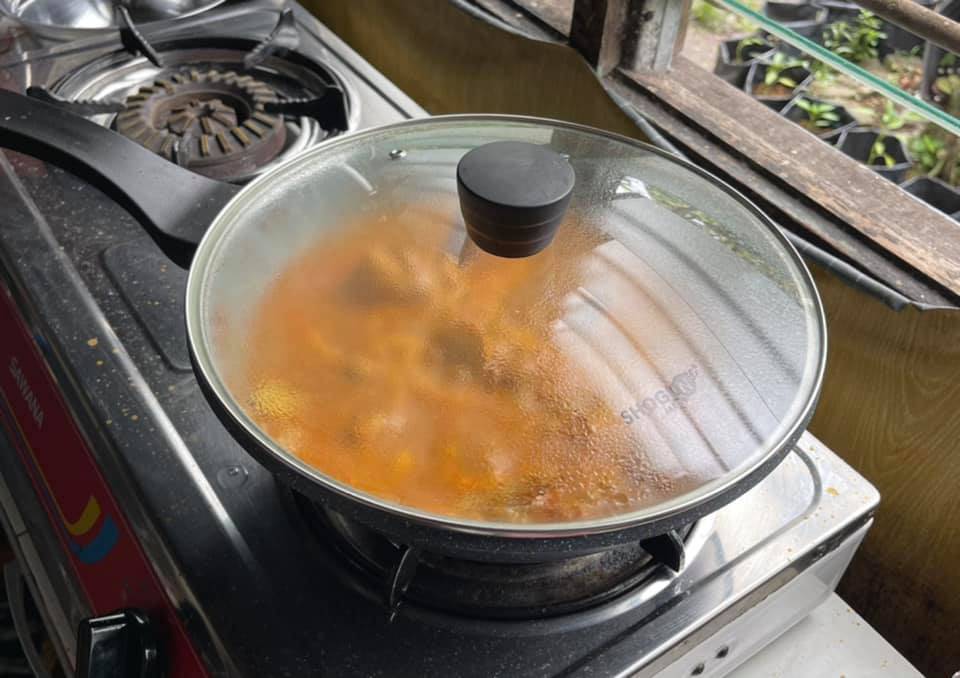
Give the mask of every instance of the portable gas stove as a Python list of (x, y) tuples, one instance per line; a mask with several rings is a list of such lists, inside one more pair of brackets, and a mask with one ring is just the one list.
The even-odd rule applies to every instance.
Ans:
[[(212, 414), (191, 371), (183, 323), (185, 272), (168, 261), (128, 212), (91, 185), (60, 169), (12, 152), (0, 153), (0, 449), (2, 521), (19, 561), (6, 572), (11, 607), (28, 659), (37, 675), (156, 676), (244, 675), (481, 676), (723, 676), (808, 613), (832, 591), (870, 525), (879, 496), (871, 486), (809, 434), (765, 480), (724, 508), (675, 534), (566, 561), (511, 566), (461, 561), (408, 550), (285, 489), (243, 451)], [(426, 113), (299, 6), (257, 1), (216, 4), (194, 16), (67, 42), (45, 44), (9, 21), (0, 23), (0, 84), (68, 107), (201, 174), (240, 182), (333, 135)], [(27, 613), (35, 606), (60, 662), (53, 671), (35, 647)]]

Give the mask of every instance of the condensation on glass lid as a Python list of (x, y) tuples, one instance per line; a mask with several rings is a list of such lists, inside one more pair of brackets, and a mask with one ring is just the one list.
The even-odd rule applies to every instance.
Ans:
[[(750, 288), (770, 303), (764, 313), (777, 314), (797, 303), (753, 263), (677, 211), (660, 205), (650, 187), (645, 197), (659, 228), (618, 228), (614, 209), (601, 226), (571, 210), (552, 245), (534, 257), (507, 260), (480, 252), (465, 261), (459, 256), (464, 237), (453, 195), (381, 213), (369, 211), (295, 255), (257, 301), (240, 361), (234, 359), (221, 371), (231, 393), (260, 428), (284, 448), (324, 474), (378, 498), (428, 513), (456, 518), (513, 523), (556, 523), (613, 517), (669, 501), (726, 474), (760, 449), (778, 426), (797, 384), (798, 365), (768, 331), (770, 318), (746, 317), (734, 331), (711, 326), (711, 305), (731, 305), (711, 276), (747, 275)], [(711, 271), (676, 282), (677, 271), (689, 266), (689, 252), (712, 256)], [(772, 386), (756, 385), (758, 368), (769, 376)]]

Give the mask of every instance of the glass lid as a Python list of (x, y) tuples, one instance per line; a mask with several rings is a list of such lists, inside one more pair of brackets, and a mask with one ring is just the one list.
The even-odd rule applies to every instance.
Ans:
[(289, 466), (342, 494), (385, 509), (433, 521), (498, 530), (613, 529), (689, 509), (726, 491), (795, 441), (812, 413), (824, 368), (825, 330), (819, 299), (806, 268), (776, 227), (740, 196), (701, 171), (644, 144), (576, 125), (501, 116), (453, 116), (412, 121), (345, 137), (308, 152), (252, 184), (221, 213), (198, 250), (188, 285), (188, 328), (199, 371), (241, 427)]

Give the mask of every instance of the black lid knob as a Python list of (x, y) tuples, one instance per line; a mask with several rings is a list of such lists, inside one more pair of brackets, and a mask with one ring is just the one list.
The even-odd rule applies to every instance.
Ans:
[(525, 257), (539, 252), (551, 242), (570, 202), (575, 178), (573, 169), (564, 157), (546, 146), (516, 141), (499, 141), (477, 147), (465, 154), (457, 166), (457, 182), (461, 210), (469, 235), (478, 246), (488, 252), (502, 257)]

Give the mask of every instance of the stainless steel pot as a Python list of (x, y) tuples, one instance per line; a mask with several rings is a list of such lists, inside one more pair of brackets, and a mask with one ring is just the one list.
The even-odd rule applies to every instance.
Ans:
[[(14, 19), (38, 36), (56, 40), (72, 40), (104, 34), (118, 29), (121, 25), (113, 0), (0, 0), (0, 12)], [(134, 22), (139, 26), (148, 28), (151, 23), (190, 17), (221, 4), (225, 0), (128, 0), (125, 4)]]
[[(812, 415), (825, 367), (826, 330), (821, 304), (808, 270), (781, 232), (745, 198), (695, 166), (636, 141), (574, 124), (509, 116), (453, 116), (411, 121), (340, 137), (300, 155), (242, 189), (194, 175), (155, 156), (129, 140), (58, 109), (11, 93), (0, 92), (0, 144), (62, 164), (100, 183), (131, 209), (170, 257), (189, 268), (186, 321), (195, 372), (209, 402), (232, 434), (254, 457), (299, 492), (379, 530), (399, 542), (472, 559), (515, 562), (567, 557), (660, 534), (687, 525), (744, 493), (777, 465), (796, 441)], [(576, 255), (568, 272), (579, 276), (559, 306), (561, 315), (547, 318), (551, 340), (572, 327), (579, 336), (575, 359), (578, 371), (617, 420), (617, 432), (637, 448), (615, 452), (618, 468), (654, 478), (670, 469), (685, 481), (673, 495), (627, 505), (625, 510), (596, 509), (591, 517), (549, 521), (464, 517), (451, 510), (427, 510), (363, 490), (308, 463), (269, 434), (228, 375), (250, 344), (246, 331), (265, 291), (297, 257), (359, 213), (381, 210), (386, 221), (424, 199), (448, 217), (453, 250), (461, 249), (482, 219), (460, 217), (464, 197), (493, 205), (492, 229), (564, 218), (546, 207), (563, 196), (525, 201), (512, 165), (506, 162), (498, 171), (510, 181), (469, 181), (461, 163), (469, 151), (508, 141), (544, 148), (568, 158), (576, 176), (569, 214), (547, 253), (589, 228), (597, 242)], [(604, 452), (586, 432), (584, 454)], [(489, 266), (512, 266), (511, 259), (488, 259)], [(540, 170), (529, 180), (545, 191)], [(554, 275), (546, 264), (538, 275)], [(544, 304), (535, 298), (530, 313)]]

